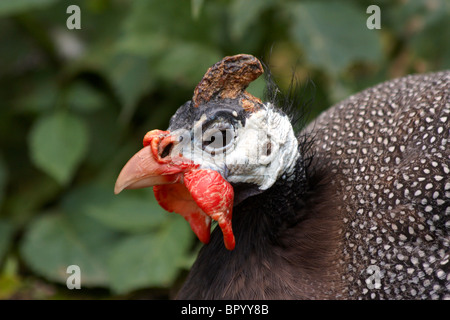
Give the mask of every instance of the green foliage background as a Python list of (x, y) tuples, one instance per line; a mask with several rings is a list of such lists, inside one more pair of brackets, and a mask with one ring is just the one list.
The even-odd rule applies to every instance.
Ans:
[[(133, 298), (172, 298), (196, 256), (199, 245), (186, 222), (177, 215), (164, 212), (155, 202), (151, 190), (126, 191), (119, 196), (113, 196), (114, 181), (126, 160), (140, 148), (144, 134), (154, 128), (165, 129), (169, 118), (181, 104), (190, 99), (194, 88), (208, 67), (226, 55), (249, 53), (269, 61), (275, 76), (282, 88), (287, 88), (296, 65), (295, 74), (300, 82), (314, 81), (316, 90), (305, 89), (305, 101), (314, 96), (313, 116), (351, 94), (381, 81), (411, 73), (450, 68), (450, 3), (445, 0), (359, 1), (229, 0), (72, 0), (1, 0), (0, 8), (0, 299)], [(66, 289), (67, 265), (80, 265), (82, 273), (82, 290)], [(370, 30), (366, 28), (367, 6), (377, 4), (381, 10), (381, 30)], [(68, 30), (66, 8), (75, 3), (81, 8), (81, 30)], [(265, 83), (260, 78), (250, 87), (251, 92), (260, 97)]]

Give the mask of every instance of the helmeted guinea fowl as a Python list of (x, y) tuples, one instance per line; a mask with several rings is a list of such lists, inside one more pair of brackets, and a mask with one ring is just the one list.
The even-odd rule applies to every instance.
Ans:
[[(207, 243), (201, 250), (177, 299), (435, 299), (450, 298), (450, 220), (450, 184), (449, 177), (450, 155), (448, 148), (450, 112), (450, 71), (410, 76), (386, 82), (357, 94), (327, 110), (296, 137), (289, 115), (276, 106), (281, 98), (272, 82), (265, 103), (246, 92), (245, 88), (263, 72), (262, 64), (251, 55), (237, 55), (225, 58), (210, 68), (196, 88), (192, 99), (179, 108), (171, 120), (167, 131), (152, 130), (144, 137), (144, 147), (125, 166), (116, 183), (116, 194), (125, 188), (154, 187), (155, 196), (163, 208), (183, 215), (202, 242)], [(211, 219), (219, 222), (210, 236)]]

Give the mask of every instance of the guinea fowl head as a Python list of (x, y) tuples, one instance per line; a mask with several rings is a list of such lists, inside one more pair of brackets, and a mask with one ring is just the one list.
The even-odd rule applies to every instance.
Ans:
[(209, 243), (211, 219), (216, 220), (223, 233), (225, 247), (230, 250), (235, 248), (235, 240), (232, 228), (232, 216), (233, 206), (272, 187), (281, 176), (284, 181), (294, 180), (297, 162), (300, 157), (298, 142), (288, 116), (270, 102), (265, 103), (245, 91), (248, 85), (263, 73), (263, 66), (254, 56), (241, 54), (224, 58), (209, 69), (195, 89), (193, 98), (180, 107), (170, 120), (169, 128), (165, 131), (159, 130), (149, 131), (144, 138), (144, 146), (123, 168), (116, 182), (115, 190), (116, 194), (126, 189), (153, 187), (156, 199), (164, 209), (182, 215), (202, 242)]

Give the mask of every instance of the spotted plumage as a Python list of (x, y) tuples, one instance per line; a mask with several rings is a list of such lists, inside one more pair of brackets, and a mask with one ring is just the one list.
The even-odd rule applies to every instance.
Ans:
[(338, 104), (320, 116), (307, 130), (314, 133), (315, 166), (324, 167), (333, 178), (331, 183), (335, 185), (341, 202), (337, 208), (342, 219), (342, 239), (339, 262), (343, 270), (341, 280), (345, 285), (341, 296), (346, 298), (421, 299), (433, 299), (450, 298), (450, 168), (449, 135), (450, 125), (450, 72), (441, 72), (433, 74), (416, 75), (390, 81), (359, 93)]

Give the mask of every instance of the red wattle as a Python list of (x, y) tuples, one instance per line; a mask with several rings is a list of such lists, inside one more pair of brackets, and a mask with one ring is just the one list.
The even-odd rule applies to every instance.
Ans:
[(187, 171), (184, 175), (184, 182), (192, 197), (201, 210), (213, 219), (217, 221), (223, 233), (225, 246), (229, 250), (233, 250), (235, 246), (235, 240), (232, 228), (232, 212), (234, 196), (234, 191), (231, 185), (216, 171), (207, 169)]
[(162, 185), (154, 186), (153, 189), (156, 199), (161, 207), (168, 211), (177, 213), (183, 216), (189, 223), (194, 233), (196, 234), (200, 241), (206, 244), (209, 243), (210, 237), (211, 218), (207, 215), (199, 208), (186, 187), (182, 184), (169, 184), (167, 185)]

